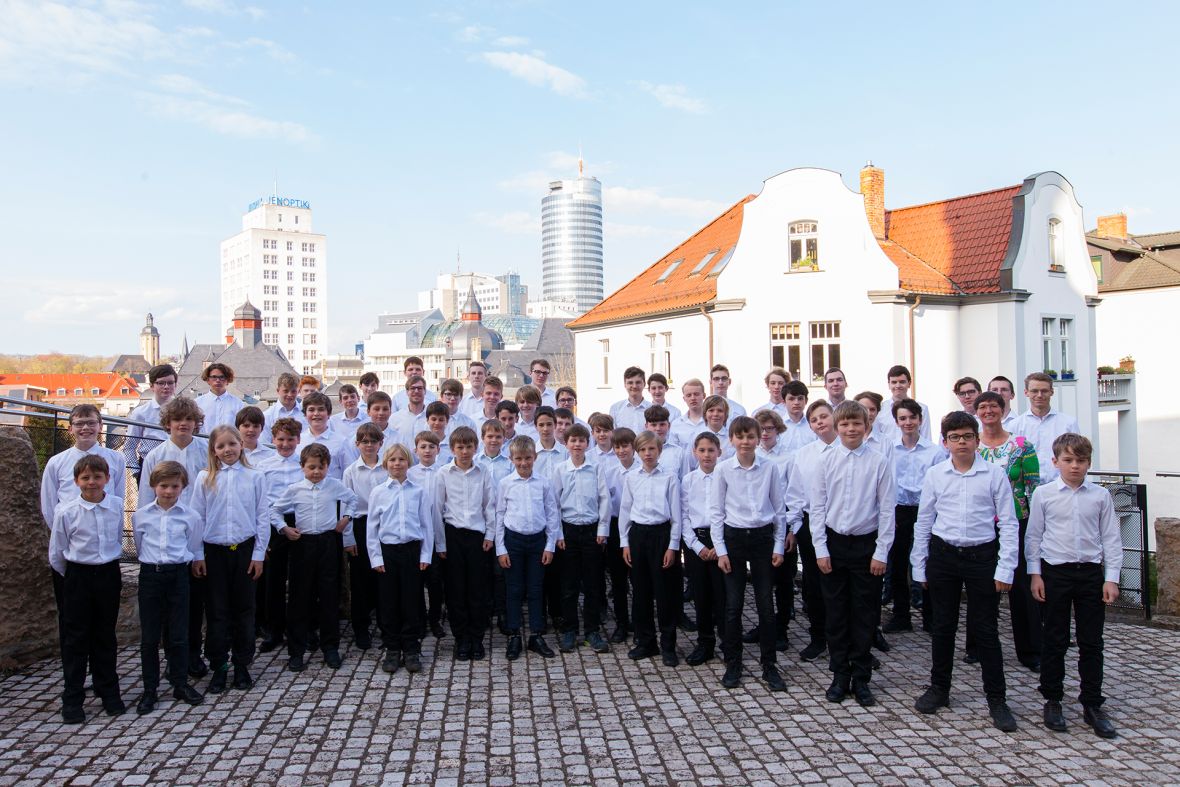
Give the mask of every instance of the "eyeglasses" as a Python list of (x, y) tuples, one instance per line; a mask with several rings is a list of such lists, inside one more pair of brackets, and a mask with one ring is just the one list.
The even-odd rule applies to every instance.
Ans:
[(712, 382), (727, 382), (730, 378), (727, 376), (715, 376), (711, 378)]
[(161, 379), (156, 381), (153, 385), (160, 387), (174, 387), (178, 384), (175, 379), (163, 380), (165, 379)]
[(972, 389), (965, 389), (967, 390), (962, 390), (956, 393), (957, 396), (961, 398), (972, 396), (978, 396), (980, 392)]
[(225, 375), (219, 374), (211, 374), (207, 376), (207, 380), (223, 380), (227, 379)]
[(973, 433), (953, 433), (945, 436), (945, 440), (949, 443), (965, 443), (973, 441), (977, 439), (977, 435)]
[(548, 376), (552, 373), (548, 370), (540, 369), (535, 369), (531, 371), (531, 375), (538, 376)]
[(101, 422), (96, 420), (81, 420), (72, 422), (73, 427), (91, 428), (95, 428), (99, 426)]

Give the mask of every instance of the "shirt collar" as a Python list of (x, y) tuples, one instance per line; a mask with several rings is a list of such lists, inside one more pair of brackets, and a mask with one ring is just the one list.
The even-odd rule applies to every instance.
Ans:
[(846, 454), (854, 454), (861, 457), (869, 448), (868, 443), (869, 441), (867, 437), (856, 449), (850, 449), (845, 446), (842, 441), (838, 439), (831, 446), (838, 446), (838, 450)]
[(946, 462), (947, 468), (947, 472), (952, 475), (969, 476), (986, 471), (989, 463), (976, 452), (972, 465), (966, 472), (960, 473), (954, 466), (953, 458), (949, 458)]

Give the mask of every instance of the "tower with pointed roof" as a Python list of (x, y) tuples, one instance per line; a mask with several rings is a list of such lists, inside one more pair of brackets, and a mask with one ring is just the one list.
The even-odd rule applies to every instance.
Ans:
[(154, 325), (154, 319), (152, 313), (146, 314), (146, 323), (140, 333), (140, 346), (141, 354), (145, 360), (149, 365), (154, 366), (159, 363), (159, 347), (160, 335), (158, 330)]

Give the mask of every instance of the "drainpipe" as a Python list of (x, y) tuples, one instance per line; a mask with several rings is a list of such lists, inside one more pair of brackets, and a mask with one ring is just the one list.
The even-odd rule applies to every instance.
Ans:
[(708, 368), (712, 368), (714, 364), (713, 345), (714, 347), (714, 326), (712, 317), (706, 310), (705, 305), (700, 305), (700, 312), (708, 323), (708, 355), (709, 357)]
[(908, 320), (910, 360), (910, 370), (912, 378), (912, 395), (915, 399), (918, 395), (918, 379), (916, 363), (915, 334), (915, 311), (920, 306), (921, 300), (921, 294), (917, 294), (914, 303), (909, 307), (907, 316)]

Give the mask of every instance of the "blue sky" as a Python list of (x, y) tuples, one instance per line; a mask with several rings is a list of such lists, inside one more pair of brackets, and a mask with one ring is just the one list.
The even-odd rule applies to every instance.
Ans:
[(1175, 61), (1158, 32), (1177, 29), (1176, 7), (1161, 3), (743, 3), (284, 3), (208, 0), (153, 4), (113, 0), (73, 3), (0, 0), (0, 261), (15, 298), (4, 312), (0, 352), (135, 352), (144, 312), (155, 312), (165, 353), (175, 352), (185, 331), (192, 342), (218, 339), (218, 242), (237, 231), (247, 203), (274, 190), (312, 202), (316, 229), (329, 235), (330, 351), (345, 351), (366, 335), (379, 312), (415, 308), (415, 294), (462, 255), (464, 269), (498, 273), (512, 267), (539, 290), (539, 212), (547, 180), (574, 175), (580, 144), (589, 171), (604, 184), (606, 286), (611, 291), (774, 173), (800, 165), (833, 168), (852, 186), (867, 159), (886, 170), (886, 205), (896, 207), (1017, 183), (1031, 173), (1053, 168), (1072, 181), (1088, 218), (1126, 209), (1132, 232), (1180, 229), (1180, 198), (1170, 173), (1180, 160), (1174, 91)]

